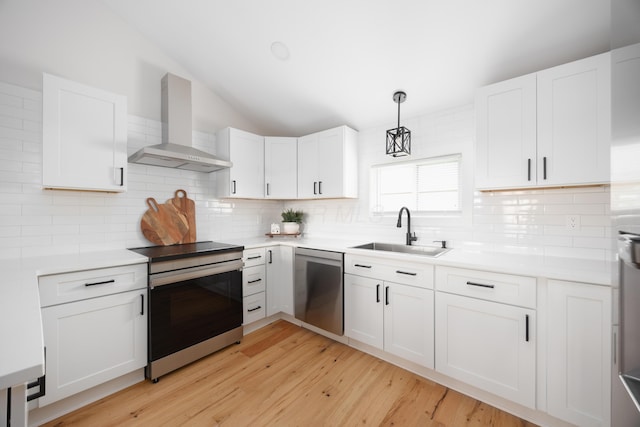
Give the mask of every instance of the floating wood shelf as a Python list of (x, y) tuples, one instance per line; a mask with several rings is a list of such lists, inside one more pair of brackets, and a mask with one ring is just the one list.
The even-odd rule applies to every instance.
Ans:
[(297, 237), (301, 235), (303, 233), (297, 232), (299, 233), (266, 233), (265, 235), (272, 238), (274, 237), (285, 236), (292, 236)]

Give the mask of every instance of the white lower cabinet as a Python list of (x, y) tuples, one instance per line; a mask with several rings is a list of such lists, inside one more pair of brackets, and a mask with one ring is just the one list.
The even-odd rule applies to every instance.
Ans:
[(38, 277), (46, 359), (45, 364), (46, 394), (38, 399), (38, 405), (42, 407), (144, 367), (147, 363), (147, 263), (42, 276)]
[(266, 257), (266, 305), (267, 303), (266, 315), (269, 316), (282, 312), (293, 316), (294, 312), (293, 295), (294, 295), (293, 284), (293, 265), (294, 261), (293, 248), (289, 246), (277, 246), (266, 247), (265, 259)]
[(435, 332), (435, 369), (439, 372), (530, 408), (536, 408), (536, 301), (536, 279), (529, 277), (447, 267), (437, 267), (436, 271)]
[(39, 406), (44, 406), (103, 383), (145, 366), (147, 362), (147, 347), (146, 288), (132, 291), (42, 308), (43, 331), (46, 350), (46, 394), (39, 399)]
[(548, 280), (547, 352), (547, 405), (549, 414), (578, 426), (610, 426), (611, 408), (611, 349), (612, 291), (610, 287), (561, 281)]
[[(433, 280), (433, 266), (421, 266), (413, 269), (402, 262), (396, 267), (371, 259), (347, 255), (345, 259), (345, 268), (348, 273), (344, 275), (345, 299), (345, 336), (429, 368), (434, 367), (434, 319), (433, 315), (434, 293), (431, 288)], [(404, 276), (411, 285), (384, 280), (392, 277), (401, 280)], [(368, 273), (379, 274), (380, 278), (366, 277), (360, 276)], [(348, 274), (355, 272), (360, 275)]]
[(459, 380), (531, 408), (535, 408), (535, 386), (536, 376), (534, 327), (535, 323), (535, 311), (528, 309), (440, 292), (436, 293), (436, 331), (435, 338), (436, 356), (435, 365), (437, 371)]

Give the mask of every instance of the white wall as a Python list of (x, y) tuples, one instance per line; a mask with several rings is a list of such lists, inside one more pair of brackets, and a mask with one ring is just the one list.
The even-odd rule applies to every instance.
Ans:
[(98, 0), (1, 0), (0, 5), (0, 81), (38, 90), (42, 89), (42, 71), (127, 96), (129, 114), (160, 120), (160, 80), (167, 71), (192, 80), (194, 129), (212, 133), (226, 126), (232, 126), (258, 132), (254, 125), (242, 117), (213, 92), (194, 79), (185, 68), (166, 55), (129, 26)]
[[(412, 227), (419, 239), (415, 244), (432, 245), (434, 240), (447, 240), (452, 247), (556, 256), (563, 256), (604, 260), (611, 260), (611, 236), (609, 186), (576, 188), (490, 192), (469, 192), (466, 196), (468, 217), (457, 221), (412, 216)], [(396, 125), (388, 122), (387, 126), (361, 130), (359, 136), (359, 198), (355, 200), (343, 200), (287, 202), (286, 207), (299, 208), (307, 212), (304, 229), (310, 235), (350, 236), (365, 241), (378, 240), (403, 243), (407, 220), (403, 220), (403, 230), (396, 228), (397, 217), (378, 218), (369, 215), (369, 169), (372, 165), (395, 161), (385, 154), (385, 130)], [(472, 188), (473, 175), (474, 111), (472, 104), (404, 120), (401, 123), (412, 131), (412, 158), (440, 155), (459, 152), (463, 155), (462, 179), (466, 186)], [(581, 226), (571, 231), (566, 226), (566, 215), (578, 215)]]

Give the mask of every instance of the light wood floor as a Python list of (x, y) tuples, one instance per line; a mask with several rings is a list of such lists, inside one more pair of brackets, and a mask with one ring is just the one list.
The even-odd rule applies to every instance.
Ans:
[(51, 422), (46, 426), (65, 426), (69, 425), (96, 426), (351, 426), (359, 425), (374, 426), (534, 426), (532, 424), (371, 356), (284, 321), (279, 321), (245, 337), (241, 344), (232, 346), (161, 378), (157, 384), (145, 381)]

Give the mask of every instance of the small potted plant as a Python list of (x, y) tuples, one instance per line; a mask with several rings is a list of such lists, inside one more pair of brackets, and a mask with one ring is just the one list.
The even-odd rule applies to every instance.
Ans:
[(304, 215), (302, 211), (294, 210), (290, 208), (282, 212), (281, 216), (283, 221), (283, 234), (295, 234), (299, 233), (300, 224)]

